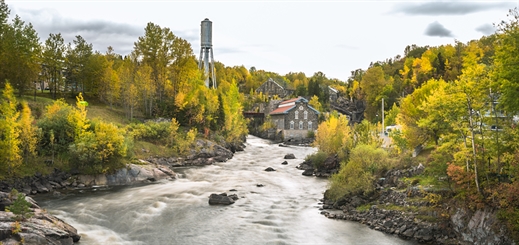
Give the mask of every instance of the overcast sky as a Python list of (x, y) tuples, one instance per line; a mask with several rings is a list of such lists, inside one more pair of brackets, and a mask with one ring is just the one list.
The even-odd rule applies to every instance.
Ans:
[(42, 44), (48, 37), (49, 33), (61, 33), (68, 44), (79, 34), (97, 50), (105, 53), (107, 46), (112, 46), (118, 54), (126, 55), (131, 51), (138, 37), (144, 35), (144, 28), (149, 21), (171, 29), (174, 34), (189, 41), (197, 58), (200, 51), (200, 22), (207, 17), (213, 22), (213, 42), (214, 58), (227, 66), (243, 65), (249, 69), (252, 65), (258, 69), (276, 72), (283, 75), (289, 72), (304, 72), (308, 77), (321, 70), (328, 78), (336, 78), (345, 81), (355, 69), (367, 69), (370, 63), (402, 55), (405, 47), (412, 44), (434, 46), (453, 43), (458, 40), (464, 43), (495, 32), (494, 24), (507, 19), (508, 9), (517, 7), (519, 1), (352, 1), (345, 0), (325, 1), (217, 1), (178, 1), (173, 0), (151, 1), (115, 1), (87, 0), (37, 1), (5, 0), (11, 12), (11, 20), (17, 13), (25, 22), (31, 22), (39, 34)]

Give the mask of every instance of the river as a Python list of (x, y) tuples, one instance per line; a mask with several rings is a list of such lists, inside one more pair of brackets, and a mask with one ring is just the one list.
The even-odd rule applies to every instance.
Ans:
[[(268, 141), (252, 136), (248, 136), (245, 151), (236, 153), (232, 160), (203, 167), (181, 168), (173, 169), (179, 176), (177, 180), (160, 181), (153, 184), (135, 186), (87, 190), (81, 193), (75, 192), (57, 197), (49, 195), (39, 195), (35, 198), (43, 208), (77, 228), (81, 237), (80, 244), (332, 244), (375, 244), (379, 245), (406, 244), (418, 244), (412, 241), (408, 241), (373, 230), (366, 226), (354, 222), (329, 219), (320, 214), (319, 204), (327, 185), (327, 179), (303, 176), (301, 171), (295, 168), (309, 154), (316, 150), (310, 147), (281, 147)], [(238, 194), (240, 199), (230, 206), (208, 206), (208, 196), (212, 193)], [(293, 153), (297, 159), (289, 160), (287, 165), (282, 165), (283, 157), (289, 153)], [(273, 172), (263, 171), (268, 167), (277, 169)]]

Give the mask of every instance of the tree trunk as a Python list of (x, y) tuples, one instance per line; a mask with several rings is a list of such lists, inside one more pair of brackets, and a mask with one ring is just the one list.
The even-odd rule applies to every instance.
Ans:
[(477, 158), (477, 154), (475, 140), (474, 128), (472, 112), (471, 104), (471, 100), (468, 98), (467, 97), (467, 102), (469, 114), (469, 126), (471, 134), (472, 151), (473, 157), (474, 166), (475, 178), (475, 182), (477, 190), (480, 194), (480, 190), (478, 178)]

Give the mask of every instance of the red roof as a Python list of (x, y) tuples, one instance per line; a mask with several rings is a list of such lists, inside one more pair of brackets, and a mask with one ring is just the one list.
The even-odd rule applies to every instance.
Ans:
[(299, 97), (297, 98), (295, 98), (287, 100), (281, 102), (280, 105), (281, 105), (294, 102), (300, 99)]
[(289, 110), (294, 108), (296, 106), (286, 106), (284, 107), (280, 107), (276, 109), (269, 113), (269, 114), (273, 115), (274, 114), (283, 114), (288, 112)]

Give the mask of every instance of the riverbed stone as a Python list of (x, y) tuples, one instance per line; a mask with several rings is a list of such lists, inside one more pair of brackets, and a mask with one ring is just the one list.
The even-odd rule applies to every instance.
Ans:
[(269, 167), (264, 170), (265, 171), (269, 172), (276, 171), (276, 170), (271, 167)]
[(284, 161), (280, 164), (285, 165), (289, 164), (288, 163), (287, 161)]
[(217, 194), (214, 193), (210, 195), (209, 200), (209, 204), (212, 205), (229, 205), (234, 203), (235, 202), (234, 195), (237, 199), (237, 195), (235, 194), (229, 196), (225, 193)]
[(295, 155), (291, 153), (287, 154), (286, 154), (284, 158), (285, 159), (296, 159)]

